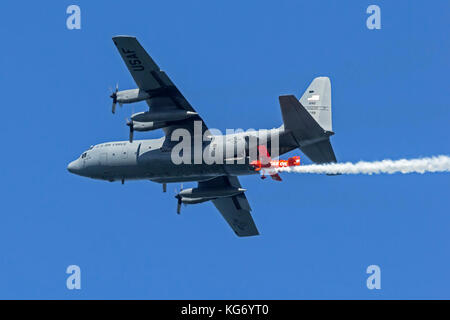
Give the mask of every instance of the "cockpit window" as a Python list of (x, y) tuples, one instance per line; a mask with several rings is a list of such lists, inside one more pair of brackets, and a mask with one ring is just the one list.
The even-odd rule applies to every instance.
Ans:
[(81, 156), (81, 158), (85, 158), (87, 154), (85, 151)]

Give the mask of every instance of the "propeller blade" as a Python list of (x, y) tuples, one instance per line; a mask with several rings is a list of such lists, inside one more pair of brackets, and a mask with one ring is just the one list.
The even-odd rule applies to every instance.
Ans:
[(130, 128), (129, 139), (130, 143), (134, 142), (133, 141), (134, 134), (133, 125), (131, 124)]
[(180, 214), (181, 210), (181, 203), (182, 205), (181, 196), (178, 200), (177, 205), (177, 214)]
[(181, 210), (182, 198), (178, 193), (177, 195), (175, 195), (176, 200), (177, 198), (177, 214), (180, 214)]
[[(118, 84), (116, 82), (115, 92), (114, 90), (109, 97), (113, 99), (112, 108), (112, 112), (114, 115), (116, 108), (117, 100)], [(111, 88), (110, 90), (112, 91)]]
[(127, 121), (126, 125), (129, 126), (130, 130), (129, 131), (129, 140), (131, 144), (133, 142), (134, 130), (133, 120), (128, 120), (130, 121)]

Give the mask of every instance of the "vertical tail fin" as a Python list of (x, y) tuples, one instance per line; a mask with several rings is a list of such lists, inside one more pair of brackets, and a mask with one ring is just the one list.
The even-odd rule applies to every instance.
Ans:
[(292, 137), (298, 146), (306, 156), (316, 163), (324, 163), (337, 162), (329, 137), (334, 134), (332, 131), (328, 131), (324, 129), (307, 109), (292, 95), (288, 95), (286, 96), (280, 96), (279, 99), (284, 125), (284, 130), (292, 135)]
[(300, 100), (300, 102), (311, 115), (318, 124), (326, 131), (332, 131), (331, 104), (331, 85), (329, 77), (316, 77), (312, 82), (304, 93)]

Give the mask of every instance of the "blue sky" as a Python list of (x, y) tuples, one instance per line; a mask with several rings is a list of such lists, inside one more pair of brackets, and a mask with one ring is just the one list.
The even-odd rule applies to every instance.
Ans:
[[(371, 299), (450, 298), (449, 174), (356, 176), (283, 175), (284, 183), (260, 180), (257, 176), (241, 178), (262, 236), (242, 239), (235, 236), (210, 202), (185, 208), (178, 217), (172, 184), (164, 195), (159, 184), (144, 181), (122, 184), (88, 180), (68, 173), (65, 166), (93, 143), (128, 139), (124, 118), (132, 113), (129, 105), (112, 116), (108, 88), (117, 83), (124, 90), (135, 86), (110, 38), (116, 34), (132, 34), (138, 39), (170, 77), (211, 128), (271, 128), (282, 124), (277, 95), (294, 94), (300, 97), (314, 76), (329, 76), (332, 81), (334, 148), (339, 161), (394, 159), (449, 154), (448, 128), (450, 117), (448, 97), (450, 43), (448, 37), (450, 4), (446, 1), (298, 1), (112, 1), (6, 2), (2, 4), (0, 34), (4, 44), (0, 55), (3, 119), (0, 129), (3, 138), (0, 231), (0, 298), (83, 299)], [(66, 290), (66, 267), (72, 264), (81, 266), (82, 290)], [(66, 7), (72, 3), (81, 6), (82, 30), (66, 29)], [(365, 269), (373, 263), (381, 267), (381, 290), (367, 290)], [(366, 8), (371, 4), (380, 5), (382, 30), (366, 29)], [(138, 133), (137, 138), (154, 138), (163, 135), (159, 132)], [(139, 103), (134, 110), (145, 110), (145, 103)]]

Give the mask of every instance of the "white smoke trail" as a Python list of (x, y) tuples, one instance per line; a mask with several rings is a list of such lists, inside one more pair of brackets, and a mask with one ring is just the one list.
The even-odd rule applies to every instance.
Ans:
[(362, 161), (355, 163), (348, 162), (344, 163), (339, 163), (314, 165), (307, 165), (295, 167), (286, 167), (277, 169), (277, 171), (282, 172), (308, 173), (321, 174), (369, 174), (367, 175), (386, 173), (388, 174), (399, 173), (405, 174), (410, 173), (418, 173), (423, 174), (429, 172), (450, 172), (450, 156), (441, 155), (433, 157), (414, 159), (386, 160), (370, 162)]

